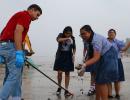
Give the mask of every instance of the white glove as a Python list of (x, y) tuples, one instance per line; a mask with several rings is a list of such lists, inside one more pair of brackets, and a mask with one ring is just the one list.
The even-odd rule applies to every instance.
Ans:
[(82, 64), (82, 68), (78, 71), (78, 75), (81, 76), (83, 76), (86, 70), (86, 64), (84, 64), (86, 63)]

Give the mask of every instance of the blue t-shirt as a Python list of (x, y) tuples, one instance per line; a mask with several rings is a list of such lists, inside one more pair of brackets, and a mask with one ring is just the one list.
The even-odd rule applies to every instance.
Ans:
[[(98, 34), (94, 33), (94, 35), (91, 43), (93, 46), (94, 51), (98, 51), (101, 55), (101, 56), (105, 54), (112, 46), (112, 44), (104, 37)], [(84, 41), (85, 43), (84, 42), (84, 47), (86, 47), (87, 47), (88, 43)], [(87, 46), (85, 46), (85, 45), (86, 45)]]
[(121, 50), (121, 49), (125, 47), (125, 43), (124, 42), (117, 39), (112, 40), (114, 41), (110, 41), (110, 42), (117, 51), (118, 53), (118, 58), (121, 58), (121, 52), (120, 54)]

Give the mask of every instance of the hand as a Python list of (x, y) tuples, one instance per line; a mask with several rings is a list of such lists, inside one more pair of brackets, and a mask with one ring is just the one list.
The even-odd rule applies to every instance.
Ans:
[(67, 37), (66, 36), (65, 41), (69, 40), (71, 39)]
[(34, 54), (36, 53), (32, 50), (30, 50), (31, 55), (32, 54)]
[(28, 50), (24, 50), (26, 56), (32, 56), (34, 54), (33, 50), (30, 50), (30, 53)]
[(24, 54), (22, 50), (18, 50), (17, 52), (16, 50), (16, 63), (15, 63), (17, 68), (20, 68), (24, 66)]
[(82, 66), (82, 64), (78, 64), (75, 68), (75, 69), (80, 70), (81, 70)]
[(69, 38), (71, 45), (73, 42), (72, 38), (70, 36)]
[(86, 68), (86, 64), (84, 64), (86, 63), (82, 64), (82, 68), (79, 70), (78, 75), (79, 76), (83, 76), (85, 72)]
[(31, 56), (36, 53), (32, 50), (31, 49), (27, 56)]

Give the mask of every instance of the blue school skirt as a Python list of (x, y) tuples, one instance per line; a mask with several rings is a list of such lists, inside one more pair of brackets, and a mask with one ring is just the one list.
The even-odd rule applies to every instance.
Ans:
[(118, 80), (118, 75), (119, 77), (118, 70), (118, 55), (116, 49), (112, 46), (100, 59), (98, 62), (98, 64), (96, 66), (96, 83), (99, 84), (104, 84), (114, 82)]
[(74, 64), (72, 56), (73, 56), (72, 52), (70, 51), (59, 51), (61, 52), (57, 52), (55, 61), (53, 70), (55, 71), (59, 71), (68, 72), (74, 71)]
[(89, 66), (86, 67), (86, 72), (95, 73), (96, 69), (96, 64), (96, 63)]
[(118, 70), (119, 76), (118, 81), (125, 81), (124, 70), (122, 62), (120, 58), (118, 58)]

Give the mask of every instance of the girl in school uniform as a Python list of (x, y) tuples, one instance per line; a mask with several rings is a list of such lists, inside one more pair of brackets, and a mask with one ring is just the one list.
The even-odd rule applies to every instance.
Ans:
[[(126, 51), (128, 49), (129, 45), (129, 42), (125, 47), (125, 43), (122, 41), (118, 40), (114, 37), (116, 37), (116, 31), (114, 29), (110, 29), (108, 32), (108, 39), (113, 46), (114, 46), (118, 53), (118, 71), (119, 75), (118, 80), (114, 82), (115, 91), (116, 95), (115, 98), (120, 99), (120, 82), (125, 81), (124, 71), (123, 66), (121, 59), (121, 53), (119, 52), (124, 51)], [(109, 93), (109, 98), (113, 98), (112, 93), (112, 83), (110, 83), (109, 85), (108, 83)]]
[(83, 26), (80, 30), (80, 35), (83, 40), (87, 42), (86, 43), (93, 45), (93, 54), (92, 58), (89, 58), (91, 59), (85, 61), (82, 65), (82, 67), (78, 74), (79, 76), (83, 76), (86, 68), (90, 66), (91, 68), (90, 64), (91, 65), (96, 63), (96, 69), (95, 67), (96, 73), (96, 79), (95, 77), (96, 85), (96, 100), (108, 100), (108, 89), (107, 85), (108, 83), (117, 81), (118, 77), (118, 65), (117, 56), (118, 58), (117, 52), (110, 42), (104, 37), (98, 34), (94, 33), (92, 29), (89, 25), (87, 25)]
[[(60, 84), (61, 86), (62, 78), (62, 73), (65, 72), (65, 87), (68, 91), (68, 89), (70, 78), (70, 72), (74, 71), (74, 64), (75, 54), (76, 50), (75, 39), (73, 35), (72, 28), (69, 26), (67, 26), (63, 31), (63, 33), (60, 33), (57, 38), (58, 45), (58, 49), (56, 53), (56, 56), (54, 66), (54, 70), (58, 72), (57, 78), (59, 86)], [(61, 94), (61, 90), (60, 86), (57, 90), (57, 95), (60, 95)], [(70, 95), (67, 90), (66, 92), (65, 90), (64, 94), (65, 96), (69, 96)]]

